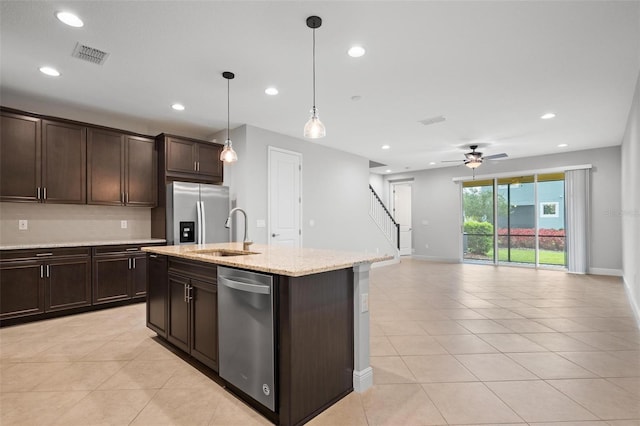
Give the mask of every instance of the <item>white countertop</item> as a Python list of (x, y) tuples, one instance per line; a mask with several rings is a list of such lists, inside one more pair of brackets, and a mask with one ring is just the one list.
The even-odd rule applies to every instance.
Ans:
[(197, 252), (205, 250), (225, 250), (242, 251), (242, 243), (221, 243), (217, 244), (160, 246), (142, 248), (147, 252), (198, 261), (288, 276), (297, 277), (323, 272), (348, 268), (360, 263), (370, 263), (393, 259), (391, 255), (360, 253), (321, 249), (299, 248), (293, 248), (256, 244), (249, 246), (249, 251), (257, 254), (233, 256), (219, 256)]
[(85, 241), (63, 242), (31, 243), (6, 245), (0, 245), (0, 250), (38, 249), (53, 248), (83, 247), (92, 246), (116, 245), (135, 244), (148, 244), (165, 243), (167, 240), (154, 238), (147, 239), (115, 240)]

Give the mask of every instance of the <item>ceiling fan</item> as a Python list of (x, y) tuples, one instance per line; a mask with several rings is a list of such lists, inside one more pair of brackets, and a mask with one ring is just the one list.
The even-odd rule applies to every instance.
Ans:
[(478, 168), (483, 162), (483, 160), (490, 159), (496, 159), (505, 158), (509, 156), (505, 153), (496, 154), (487, 156), (483, 156), (483, 153), (476, 151), (479, 145), (470, 145), (471, 152), (465, 153), (465, 160), (447, 160), (441, 162), (458, 162), (463, 161), (464, 165), (472, 169)]

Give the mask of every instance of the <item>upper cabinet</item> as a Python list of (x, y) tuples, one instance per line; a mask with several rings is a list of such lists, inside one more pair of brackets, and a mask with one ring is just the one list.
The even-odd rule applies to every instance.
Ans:
[(0, 161), (0, 200), (5, 201), (71, 203), (82, 204), (86, 203), (86, 129), (81, 126), (2, 111), (1, 118)]
[(113, 131), (94, 128), (88, 128), (88, 149), (87, 160), (89, 172), (88, 177), (88, 203), (103, 205), (121, 205), (147, 207), (154, 207), (157, 202), (157, 177), (155, 143), (154, 139), (128, 135)]
[(161, 156), (160, 166), (164, 168), (164, 173), (166, 180), (182, 180), (207, 183), (220, 183), (223, 179), (223, 170), (222, 163), (219, 159), (223, 146), (215, 143), (163, 134), (156, 137), (158, 144), (158, 150)]

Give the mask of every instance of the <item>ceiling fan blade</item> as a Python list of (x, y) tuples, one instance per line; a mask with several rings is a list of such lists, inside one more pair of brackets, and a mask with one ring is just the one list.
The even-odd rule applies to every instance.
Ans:
[(509, 156), (505, 153), (499, 153), (501, 154), (496, 154), (488, 156), (483, 157), (483, 159), (496, 159), (505, 158)]
[(443, 160), (440, 162), (455, 162), (460, 163), (458, 162), (463, 162), (466, 160)]

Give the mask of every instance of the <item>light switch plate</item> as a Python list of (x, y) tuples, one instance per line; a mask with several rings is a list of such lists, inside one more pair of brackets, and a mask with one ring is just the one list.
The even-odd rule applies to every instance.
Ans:
[(126, 229), (128, 226), (127, 220), (121, 220), (120, 224), (121, 228), (122, 229)]
[(28, 220), (19, 220), (19, 230), (28, 230)]
[(368, 293), (364, 293), (362, 294), (361, 295), (361, 313), (365, 313), (369, 311), (369, 297)]

